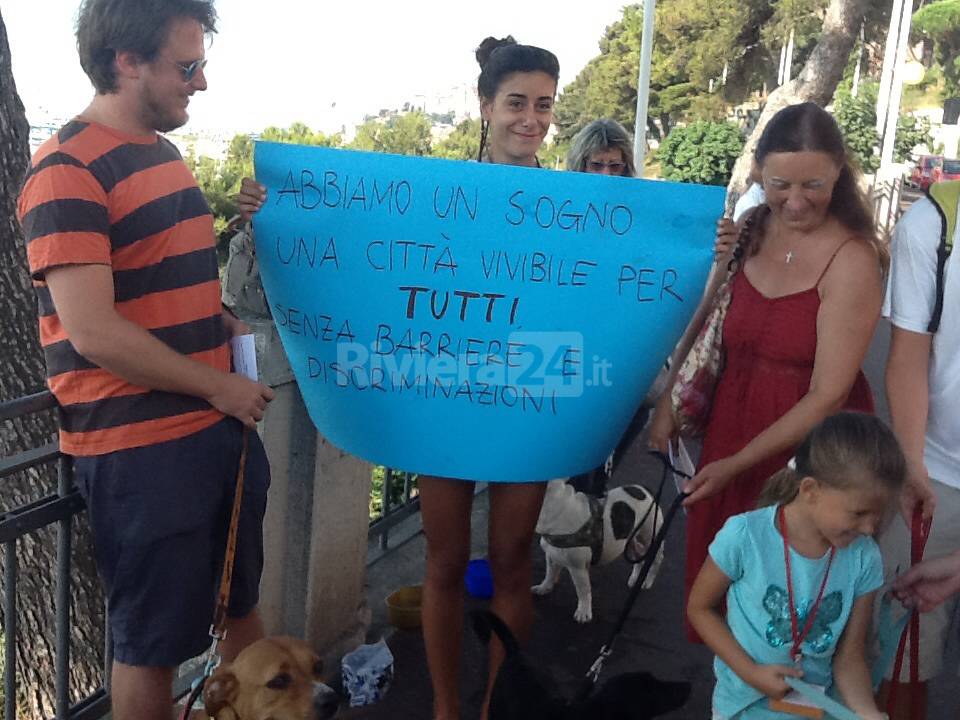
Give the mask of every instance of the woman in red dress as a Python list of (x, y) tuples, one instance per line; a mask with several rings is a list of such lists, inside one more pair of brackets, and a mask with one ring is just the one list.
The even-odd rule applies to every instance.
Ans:
[[(883, 275), (888, 263), (888, 250), (875, 233), (870, 205), (860, 189), (856, 170), (851, 166), (838, 126), (830, 115), (812, 102), (783, 108), (768, 124), (756, 148), (755, 156), (767, 200), (742, 221), (731, 300), (723, 328), (724, 366), (713, 402), (697, 474), (687, 485), (686, 593), (706, 558), (708, 546), (728, 517), (754, 508), (765, 480), (785, 464), (805, 434), (827, 416), (843, 409), (873, 412), (872, 394), (860, 369), (880, 314)], [(675, 432), (668, 392), (659, 401), (651, 428), (650, 443), (663, 450)], [(709, 290), (675, 353), (680, 360), (686, 355), (702, 323), (713, 294)]]

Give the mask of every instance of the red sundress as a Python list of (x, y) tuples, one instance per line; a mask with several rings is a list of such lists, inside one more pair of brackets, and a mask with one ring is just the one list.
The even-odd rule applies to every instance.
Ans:
[[(766, 298), (751, 283), (742, 270), (733, 279), (732, 294), (723, 329), (725, 364), (717, 389), (705, 434), (699, 469), (711, 462), (733, 455), (788, 411), (808, 392), (813, 369), (817, 340), (816, 326), (820, 300), (817, 283), (807, 290), (775, 298)], [(729, 517), (754, 509), (766, 480), (785, 465), (794, 452), (790, 449), (768, 458), (737, 477), (717, 494), (690, 507), (686, 524), (686, 564), (685, 593), (686, 597), (707, 555), (708, 546)], [(865, 376), (860, 370), (843, 409), (873, 413), (873, 397)], [(688, 625), (688, 636), (695, 641), (700, 640)]]

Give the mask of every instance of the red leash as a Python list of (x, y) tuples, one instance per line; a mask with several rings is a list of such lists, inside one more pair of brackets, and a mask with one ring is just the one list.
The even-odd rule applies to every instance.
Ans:
[[(919, 697), (922, 687), (919, 680), (919, 613), (915, 608), (910, 610), (910, 618), (901, 635), (895, 660), (887, 702), (887, 712), (892, 715), (894, 711), (899, 687), (901, 683), (900, 678), (908, 633), (910, 638), (910, 667), (908, 684), (910, 688), (910, 716), (914, 719), (916, 710), (923, 700)], [(922, 520), (922, 506), (918, 505), (914, 510), (911, 525), (911, 566), (921, 562), (933, 519)]]
[(798, 667), (802, 659), (802, 643), (812, 627), (823, 597), (836, 551), (835, 547), (831, 546), (827, 564), (816, 600), (809, 609), (803, 629), (799, 629), (799, 621), (794, 597), (790, 556), (790, 550), (784, 505), (780, 505), (778, 512), (783, 544), (791, 628), (793, 643), (791, 653), (791, 659)]

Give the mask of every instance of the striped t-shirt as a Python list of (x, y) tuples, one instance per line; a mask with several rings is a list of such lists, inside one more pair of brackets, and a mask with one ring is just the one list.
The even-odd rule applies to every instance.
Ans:
[(229, 351), (221, 315), (220, 290), (212, 214), (196, 182), (174, 145), (160, 135), (132, 136), (98, 124), (74, 119), (37, 150), (20, 197), (18, 212), (24, 230), (29, 266), (38, 298), (40, 338), (46, 361), (49, 387), (63, 408), (60, 449), (71, 455), (95, 455), (171, 440), (197, 432), (224, 417), (202, 398), (137, 387), (77, 354), (61, 325), (44, 279), (47, 270), (62, 265), (101, 264), (112, 267), (116, 310), (121, 316), (145, 328), (176, 351), (221, 370), (229, 371)]

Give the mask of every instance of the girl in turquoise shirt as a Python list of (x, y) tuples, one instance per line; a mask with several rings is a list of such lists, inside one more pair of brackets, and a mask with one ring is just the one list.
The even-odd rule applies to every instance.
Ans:
[(731, 517), (710, 545), (709, 555), (692, 588), (688, 605), (689, 621), (716, 655), (715, 668), (717, 682), (713, 698), (713, 719), (789, 718), (777, 702), (789, 694), (785, 677), (799, 677), (836, 695), (861, 717), (871, 720), (883, 717), (875, 704), (864, 649), (876, 591), (882, 584), (882, 558), (872, 537), (905, 478), (905, 460), (893, 433), (876, 417), (858, 413), (842, 413), (826, 419), (806, 437), (788, 466), (770, 479), (760, 500), (761, 509)]

